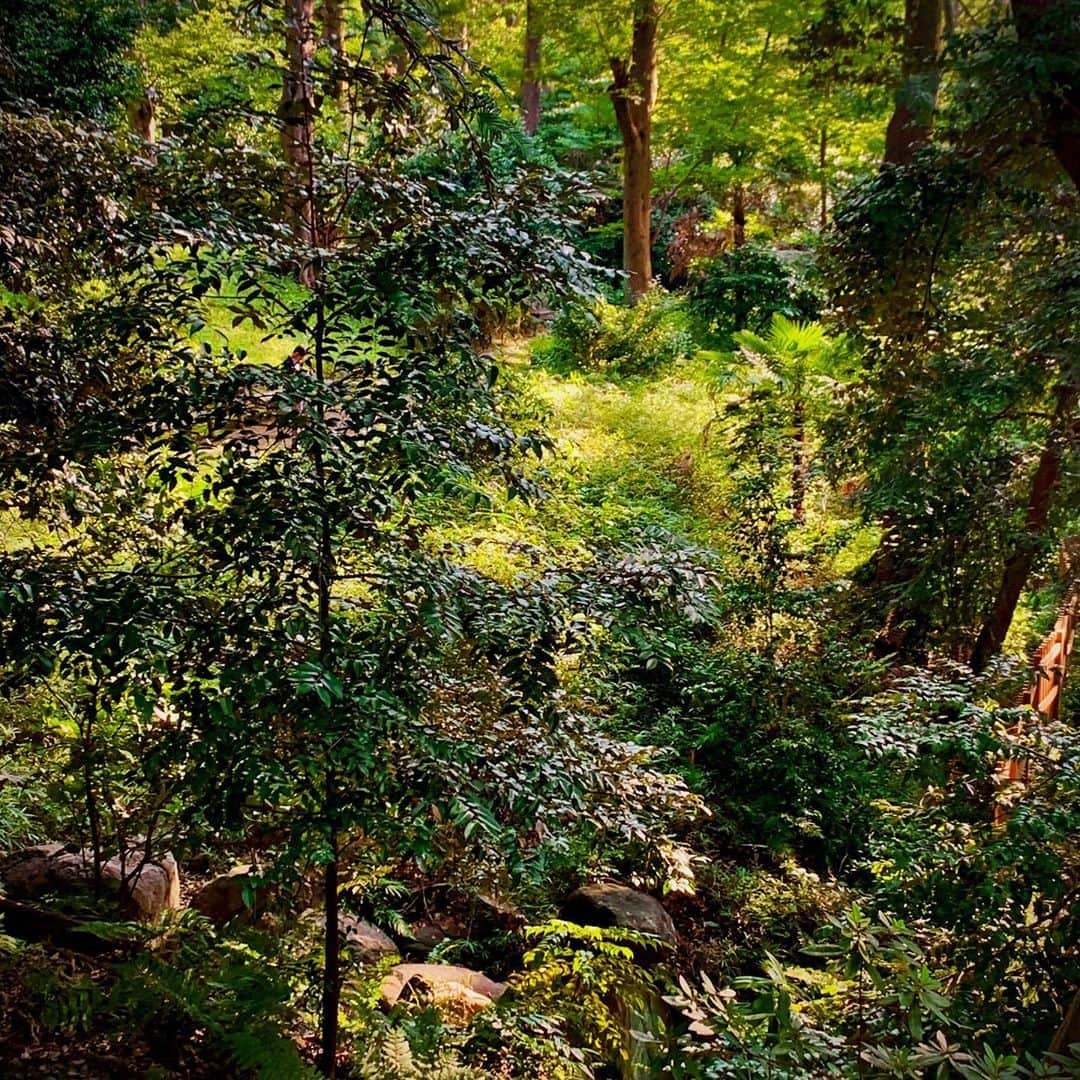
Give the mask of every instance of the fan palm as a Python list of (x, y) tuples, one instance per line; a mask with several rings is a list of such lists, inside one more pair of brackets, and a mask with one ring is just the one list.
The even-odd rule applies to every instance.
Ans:
[(734, 334), (742, 363), (737, 363), (732, 372), (740, 381), (758, 382), (769, 380), (790, 404), (792, 455), (791, 498), (792, 511), (797, 520), (803, 520), (809, 465), (806, 442), (807, 414), (814, 402), (852, 377), (855, 370), (853, 353), (844, 337), (829, 337), (820, 323), (795, 321), (777, 313), (763, 335), (744, 329)]

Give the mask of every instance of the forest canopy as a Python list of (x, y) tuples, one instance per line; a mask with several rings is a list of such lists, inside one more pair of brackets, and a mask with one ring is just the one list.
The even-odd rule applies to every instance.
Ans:
[(0, 10), (0, 1071), (4, 1076), (405, 1080), (754, 1080), (771, 1077), (1008, 1080), (1080, 1077), (1080, 708), (1072, 674), (1080, 582), (1080, 1), (915, 0), (499, 0), (8, 0)]

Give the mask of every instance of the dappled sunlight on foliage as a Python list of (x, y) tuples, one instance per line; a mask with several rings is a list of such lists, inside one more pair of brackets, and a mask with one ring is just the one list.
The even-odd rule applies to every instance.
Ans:
[(1080, 181), (1080, 0), (1012, 0), (1010, 6), (919, 0), (718, 3), (711, 0), (109, 0), (10, 0), (0, 13), (0, 1074), (24, 1076), (390, 1080), (1059, 1080), (1080, 1076), (1080, 748), (1075, 633), (1080, 621), (1080, 239), (1075, 212)]

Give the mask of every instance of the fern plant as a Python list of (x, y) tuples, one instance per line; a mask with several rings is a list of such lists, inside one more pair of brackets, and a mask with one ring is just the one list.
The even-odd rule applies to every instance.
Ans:
[(76, 1034), (91, 1031), (103, 1008), (105, 1000), (101, 987), (85, 974), (70, 976), (47, 967), (39, 971), (31, 972), (26, 978), (27, 985), (32, 991), (38, 1017), (44, 1029), (61, 1034)]
[(487, 1073), (463, 1064), (454, 1049), (441, 1048), (426, 1060), (412, 1048), (403, 1030), (392, 1028), (385, 1031), (372, 1042), (359, 1064), (358, 1071), (359, 1080), (488, 1080)]
[(148, 1031), (205, 1032), (211, 1041), (228, 1054), (240, 1072), (268, 1080), (307, 1080), (320, 1075), (301, 1058), (288, 1030), (295, 993), (294, 984), (302, 974), (290, 969), (289, 957), (282, 955), (279, 945), (267, 937), (250, 932), (243, 937), (231, 938), (217, 934), (205, 920), (190, 917), (180, 920), (163, 935), (156, 954), (142, 954), (120, 967), (111, 1002), (113, 1011)]

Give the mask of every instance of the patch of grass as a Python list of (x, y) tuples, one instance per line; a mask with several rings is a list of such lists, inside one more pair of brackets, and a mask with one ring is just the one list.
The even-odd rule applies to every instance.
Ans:
[(33, 547), (58, 547), (62, 540), (54, 530), (44, 523), (25, 518), (11, 510), (0, 510), (0, 551), (11, 553)]
[(875, 526), (864, 526), (855, 532), (841, 550), (834, 555), (831, 562), (831, 569), (834, 575), (839, 578), (851, 577), (855, 571), (870, 559), (878, 548), (882, 535), (882, 530)]
[(591, 561), (598, 546), (623, 544), (649, 531), (667, 533), (701, 543), (717, 542), (715, 509), (719, 502), (723, 479), (715, 460), (703, 450), (703, 433), (713, 412), (707, 391), (704, 365), (693, 360), (671, 367), (661, 378), (613, 381), (575, 372), (563, 376), (538, 368), (522, 370), (522, 349), (505, 344), (525, 395), (546, 414), (542, 425), (554, 441), (555, 450), (531, 471), (547, 496), (531, 504), (509, 499), (497, 483), (487, 486), (488, 508), (429, 506), (441, 522), (430, 540), (437, 547), (451, 547), (457, 559), (502, 582), (539, 573), (552, 564), (583, 567)]
[(221, 304), (210, 301), (203, 308), (207, 326), (193, 335), (193, 340), (200, 343), (208, 343), (216, 351), (226, 346), (235, 354), (243, 353), (246, 363), (277, 365), (283, 361), (295, 343), (290, 339), (278, 336), (268, 336), (267, 331), (254, 326), (248, 320), (235, 327), (231, 326), (231, 317)]

